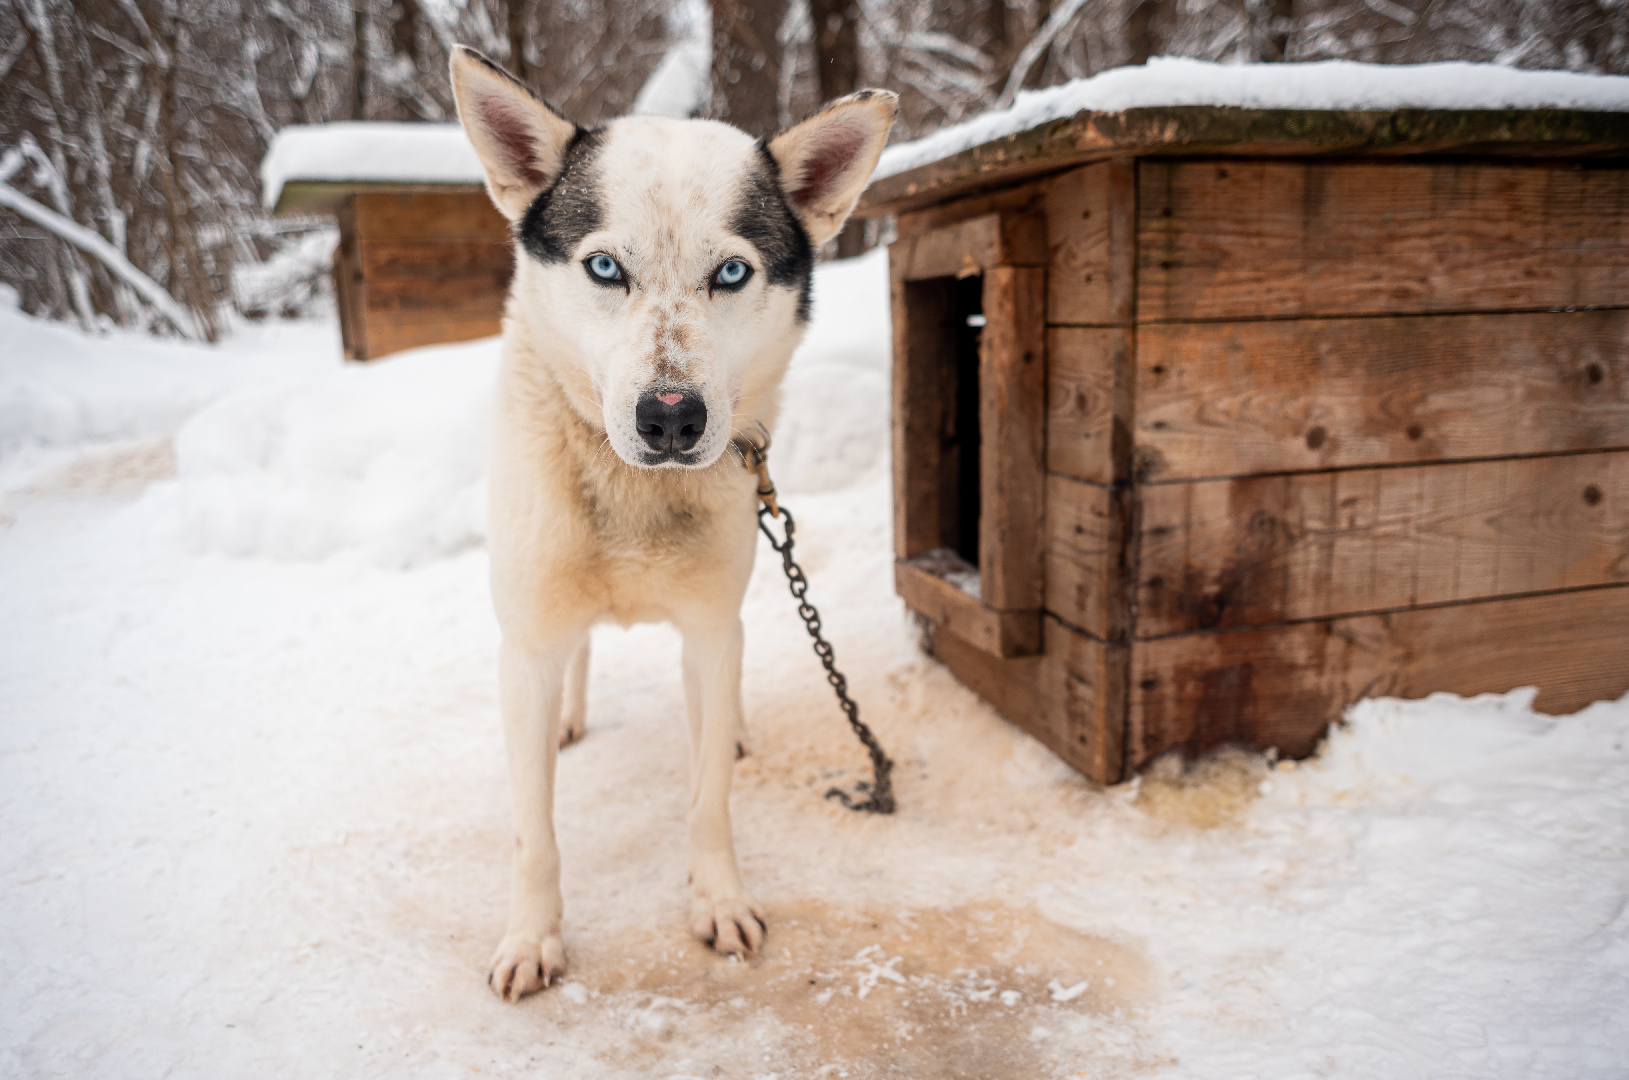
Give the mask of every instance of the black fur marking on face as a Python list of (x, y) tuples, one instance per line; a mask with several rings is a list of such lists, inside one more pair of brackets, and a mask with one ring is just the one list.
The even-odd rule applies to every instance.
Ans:
[(797, 316), (800, 322), (808, 322), (812, 300), (812, 272), (814, 254), (807, 232), (789, 206), (781, 186), (778, 164), (761, 139), (757, 146), (758, 167), (751, 170), (742, 185), (741, 199), (729, 226), (736, 234), (753, 244), (764, 260), (768, 284), (796, 288), (798, 295)]
[(604, 217), (599, 180), (595, 165), (605, 134), (603, 129), (586, 130), (579, 127), (563, 155), (563, 164), (559, 177), (532, 202), (518, 228), (519, 243), (531, 257), (546, 264), (568, 261), (582, 239), (602, 226)]

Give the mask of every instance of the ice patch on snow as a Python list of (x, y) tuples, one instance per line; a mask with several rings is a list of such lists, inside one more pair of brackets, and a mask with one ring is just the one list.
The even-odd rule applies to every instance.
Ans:
[(993, 111), (886, 150), (873, 177), (879, 180), (1084, 110), (1106, 112), (1145, 107), (1207, 105), (1270, 109), (1382, 110), (1409, 108), (1460, 109), (1572, 108), (1611, 111), (1629, 110), (1629, 77), (1516, 69), (1493, 64), (1454, 62), (1407, 65), (1386, 65), (1337, 60), (1303, 63), (1224, 64), (1179, 57), (1155, 57), (1142, 66), (1117, 68), (1050, 88), (1020, 93), (1011, 108)]

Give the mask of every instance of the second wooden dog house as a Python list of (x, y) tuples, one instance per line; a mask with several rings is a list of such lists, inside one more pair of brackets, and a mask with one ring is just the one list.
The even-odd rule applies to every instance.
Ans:
[(1629, 691), (1629, 114), (1564, 110), (1348, 112), (1185, 107), (1076, 114), (877, 181), (860, 212), (899, 215), (893, 248), (895, 544), (898, 592), (928, 625), (931, 652), (998, 710), (1097, 781), (1122, 780), (1160, 752), (1236, 743), (1305, 756), (1345, 705), (1365, 695), (1541, 688), (1538, 706), (1556, 713)]
[(497, 335), (514, 261), (508, 225), (486, 195), (480, 162), (457, 124), (405, 124), (368, 122), (289, 127), (277, 134), (262, 168), (265, 200), (277, 215), (332, 215), (341, 232), (333, 269), (343, 348), (348, 360), (371, 360), (408, 348)]

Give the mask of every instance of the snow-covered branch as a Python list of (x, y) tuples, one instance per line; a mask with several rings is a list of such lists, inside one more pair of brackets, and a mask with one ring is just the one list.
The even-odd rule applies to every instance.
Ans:
[[(169, 321), (183, 337), (201, 341), (202, 335), (190, 314), (161, 286), (129, 262), (127, 258), (98, 234), (31, 199), (4, 182), (0, 182), (0, 204), (99, 261)], [(14, 147), (0, 162), (0, 176), (10, 177), (21, 166), (22, 156)]]

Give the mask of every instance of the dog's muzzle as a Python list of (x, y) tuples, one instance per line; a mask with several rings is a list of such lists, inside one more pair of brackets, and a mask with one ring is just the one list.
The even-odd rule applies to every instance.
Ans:
[(647, 449), (644, 464), (651, 465), (673, 462), (687, 464), (692, 452), (706, 431), (707, 409), (700, 395), (685, 386), (648, 391), (638, 400), (635, 412), (636, 428)]

